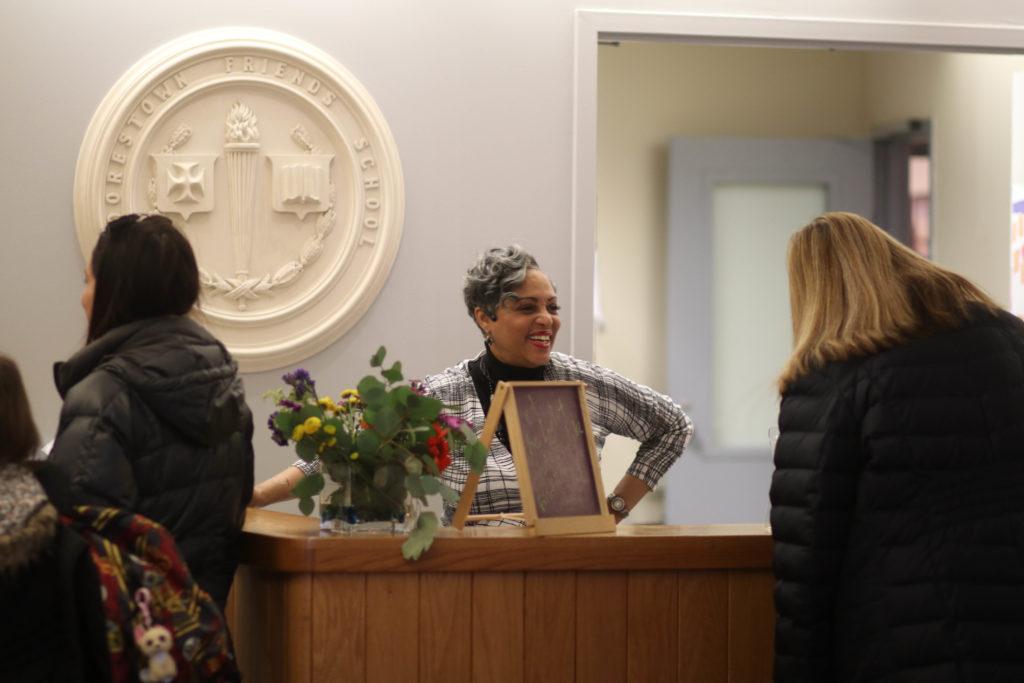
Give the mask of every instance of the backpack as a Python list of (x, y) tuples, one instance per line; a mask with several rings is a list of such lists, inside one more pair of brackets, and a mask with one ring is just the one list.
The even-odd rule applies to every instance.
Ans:
[(179, 681), (238, 681), (240, 676), (225, 618), (216, 604), (194, 581), (178, 550), (171, 534), (159, 524), (141, 515), (120, 509), (91, 506), (76, 506), (60, 520), (85, 539), (100, 579), (101, 595), (106, 622), (112, 681), (142, 681), (148, 683)]

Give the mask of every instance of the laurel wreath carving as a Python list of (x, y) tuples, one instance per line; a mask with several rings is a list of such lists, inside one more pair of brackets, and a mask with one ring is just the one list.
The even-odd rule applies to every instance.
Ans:
[[(222, 296), (237, 303), (239, 310), (247, 310), (246, 302), (272, 294), (274, 289), (291, 285), (305, 269), (317, 260), (323, 251), (325, 240), (333, 230), (336, 218), (335, 204), (336, 194), (335, 186), (332, 182), (329, 186), (329, 206), (316, 221), (314, 233), (302, 246), (298, 258), (286, 263), (273, 273), (266, 273), (258, 277), (225, 277), (216, 272), (210, 273), (200, 266), (199, 275), (201, 287), (212, 296)], [(299, 123), (291, 131), (292, 140), (308, 154), (316, 153), (317, 149), (310, 140), (310, 135)], [(192, 132), (188, 125), (183, 124), (173, 133), (163, 151), (167, 153), (175, 150), (191, 138)], [(157, 183), (155, 178), (150, 178), (146, 196), (155, 212), (157, 202)]]
[(287, 262), (272, 274), (266, 273), (260, 277), (240, 278), (224, 277), (216, 273), (211, 274), (200, 267), (199, 272), (201, 286), (212, 295), (222, 296), (237, 302), (240, 310), (245, 310), (247, 300), (254, 300), (271, 293), (273, 289), (287, 286), (296, 280), (303, 270), (318, 259), (323, 250), (324, 242), (333, 229), (336, 217), (335, 206), (335, 187), (332, 182), (329, 191), (329, 205), (327, 209), (316, 222), (314, 234), (304, 243), (297, 259)]

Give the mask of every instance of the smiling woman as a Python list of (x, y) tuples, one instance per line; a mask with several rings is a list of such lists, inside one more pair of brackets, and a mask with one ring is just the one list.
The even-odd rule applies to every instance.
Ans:
[[(642, 442), (634, 460), (609, 499), (609, 506), (620, 522), (643, 496), (651, 490), (682, 453), (693, 433), (692, 422), (673, 400), (594, 363), (552, 351), (560, 326), (559, 307), (555, 288), (534, 257), (516, 245), (488, 250), (467, 270), (463, 291), (467, 312), (483, 335), (485, 348), (479, 355), (422, 381), (425, 391), (445, 404), (448, 413), (471, 423), (479, 435), (498, 382), (526, 380), (545, 381), (564, 380), (584, 382), (597, 452), (601, 450), (608, 434), (618, 434)], [(470, 512), (471, 516), (522, 512), (518, 481), (507, 434), (502, 423), (491, 447)], [(256, 488), (253, 505), (265, 505), (287, 498), (303, 472), (313, 471), (319, 464), (299, 462)], [(470, 466), (460, 450), (451, 452), (452, 463), (443, 473), (444, 482), (455, 490), (463, 490)], [(444, 515), (449, 522), (455, 506), (447, 506)]]

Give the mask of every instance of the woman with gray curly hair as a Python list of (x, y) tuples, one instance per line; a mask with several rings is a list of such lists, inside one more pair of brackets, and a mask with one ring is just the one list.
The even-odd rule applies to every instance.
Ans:
[[(669, 398), (599, 365), (552, 351), (560, 326), (560, 309), (555, 288), (534, 257), (517, 245), (487, 250), (467, 271), (462, 295), (468, 312), (484, 338), (483, 352), (422, 381), (427, 393), (445, 403), (447, 412), (482, 429), (498, 381), (544, 381), (567, 380), (584, 382), (596, 447), (599, 454), (609, 433), (636, 439), (641, 445), (632, 463), (608, 499), (609, 508), (620, 522), (644, 495), (648, 493), (683, 452), (693, 433), (693, 424), (680, 407)], [(497, 515), (522, 512), (518, 482), (507, 433), (502, 425), (493, 442), (469, 513), (475, 515)], [(256, 488), (253, 505), (264, 505), (288, 498), (294, 485), (313, 465), (299, 462)], [(453, 451), (451, 464), (443, 473), (444, 482), (456, 490), (463, 490), (470, 467), (460, 451)], [(447, 507), (444, 516), (449, 520), (455, 508)]]

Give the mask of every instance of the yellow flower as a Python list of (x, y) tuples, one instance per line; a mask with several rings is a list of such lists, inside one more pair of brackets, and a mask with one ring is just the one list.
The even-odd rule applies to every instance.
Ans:
[(354, 461), (358, 459), (359, 457), (359, 453), (355, 451), (353, 451), (350, 455), (350, 459)]
[(304, 431), (303, 425), (297, 425), (294, 429), (292, 435), (292, 440), (297, 442), (301, 440), (305, 434), (305, 429)]
[(331, 397), (324, 397), (319, 399), (319, 405), (326, 410), (335, 410), (335, 405)]
[(334, 435), (337, 430), (336, 425), (328, 424), (323, 427), (324, 432), (329, 435)]
[(305, 421), (303, 425), (304, 430), (306, 433), (311, 435), (315, 433), (320, 429), (321, 425), (321, 421), (319, 417), (312, 416)]
[(337, 441), (336, 437), (331, 437), (325, 444), (329, 447), (336, 445)]
[(322, 454), (328, 444), (322, 443), (317, 447), (317, 450), (318, 454)]
[(346, 389), (341, 393), (340, 397), (343, 401), (353, 396), (358, 398), (359, 394), (358, 389)]

